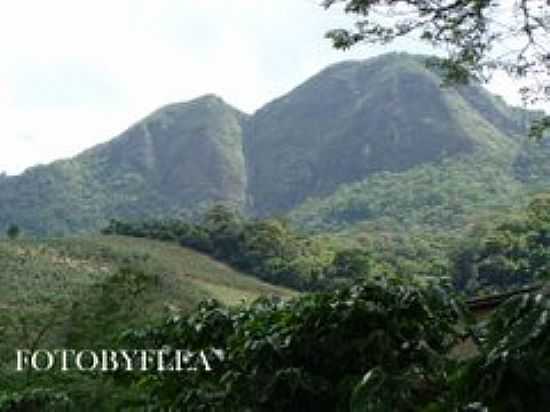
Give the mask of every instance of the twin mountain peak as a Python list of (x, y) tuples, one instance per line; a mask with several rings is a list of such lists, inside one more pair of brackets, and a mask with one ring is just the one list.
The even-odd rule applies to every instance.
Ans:
[(286, 95), (267, 104), (252, 115), (248, 115), (229, 105), (216, 95), (207, 95), (188, 102), (168, 105), (156, 111), (111, 141), (88, 150), (73, 158), (31, 168), (21, 175), (0, 179), (0, 229), (14, 222), (32, 232), (42, 233), (95, 230), (112, 217), (131, 219), (147, 216), (171, 216), (198, 210), (214, 202), (229, 202), (237, 204), (252, 215), (263, 216), (286, 213), (311, 197), (322, 197), (332, 194), (340, 185), (360, 181), (380, 172), (401, 172), (421, 164), (487, 149), (495, 150), (513, 145), (525, 134), (527, 112), (510, 106), (478, 85), (442, 87), (442, 80), (435, 71), (426, 65), (423, 57), (400, 53), (392, 53), (362, 61), (349, 61), (330, 66)]

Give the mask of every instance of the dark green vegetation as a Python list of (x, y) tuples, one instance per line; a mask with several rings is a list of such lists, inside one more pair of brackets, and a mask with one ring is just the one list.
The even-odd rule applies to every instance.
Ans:
[(510, 214), (498, 216), (492, 224), (481, 224), (471, 229), (465, 237), (455, 245), (451, 253), (452, 271), (454, 275), (455, 286), (460, 290), (504, 290), (534, 283), (538, 280), (547, 278), (550, 273), (550, 195), (541, 196), (535, 198), (523, 213)]
[(549, 182), (539, 152), (526, 142), (528, 124), (537, 114), (510, 107), (475, 84), (441, 88), (442, 79), (435, 68), (426, 66), (423, 57), (404, 54), (389, 54), (364, 61), (346, 62), (329, 67), (286, 95), (268, 104), (251, 116), (245, 115), (213, 96), (165, 107), (133, 126), (114, 140), (89, 150), (74, 158), (32, 168), (22, 175), (0, 179), (0, 230), (3, 234), (12, 222), (29, 234), (62, 234), (96, 230), (106, 225), (110, 219), (175, 218), (193, 219), (213, 203), (224, 202), (238, 207), (248, 216), (271, 216), (290, 213), (293, 221), (310, 229), (339, 229), (359, 221), (376, 221), (382, 216), (400, 224), (429, 226), (429, 230), (460, 226), (474, 215), (490, 208), (520, 205), (526, 194)]
[[(299, 234), (288, 226), (283, 220), (273, 219), (254, 221), (247, 221), (236, 211), (220, 205), (210, 209), (199, 224), (193, 224), (174, 220), (128, 223), (113, 221), (103, 230), (103, 234), (114, 234), (178, 242), (182, 245), (210, 255), (270, 283), (283, 285), (299, 290), (309, 290), (330, 287), (332, 278), (338, 275), (332, 271), (328, 271), (335, 254), (326, 242)], [(355, 273), (367, 274), (368, 270), (368, 258), (366, 264)], [(355, 274), (347, 270), (340, 274), (352, 278)], [(366, 254), (358, 251), (366, 258)]]
[[(549, 362), (547, 348), (546, 298), (525, 297), (521, 304), (511, 303), (488, 324), (473, 324), (452, 290), (478, 295), (544, 281), (550, 273), (550, 197), (534, 196), (526, 209), (501, 213), (446, 236), (410, 231), (400, 237), (373, 231), (370, 239), (359, 233), (347, 239), (336, 236), (299, 234), (280, 219), (248, 220), (226, 205), (211, 208), (200, 223), (172, 220), (126, 223), (114, 220), (100, 237), (53, 239), (47, 241), (15, 240), (0, 242), (1, 334), (0, 412), (43, 410), (49, 404), (52, 410), (118, 410), (124, 405), (131, 410), (147, 405), (167, 410), (252, 411), (350, 410), (459, 411), (476, 401), (492, 407), (491, 411), (528, 411), (527, 406), (547, 399), (545, 371), (531, 375), (521, 366)], [(158, 374), (14, 373), (14, 347), (95, 349), (164, 346), (192, 349), (222, 348), (227, 355), (223, 363), (211, 356), (214, 371), (177, 374)], [(262, 298), (257, 302), (236, 306), (241, 300), (272, 294), (286, 298), (294, 293), (262, 283), (189, 248), (201, 251), (267, 281), (297, 288), (322, 290), (290, 300)], [(467, 358), (457, 360), (454, 347), (469, 338)], [(529, 387), (528, 397), (520, 388)]]
[[(360, 384), (365, 374), (373, 369), (389, 381), (403, 375), (401, 388), (387, 405), (387, 410), (406, 411), (413, 401), (419, 406), (428, 404), (430, 392), (441, 390), (440, 381), (445, 365), (436, 359), (445, 355), (455, 342), (454, 323), (460, 318), (452, 300), (448, 300), (444, 291), (434, 287), (423, 288), (395, 279), (381, 280), (358, 284), (351, 288), (328, 294), (311, 294), (289, 302), (264, 299), (246, 307), (228, 309), (215, 303), (204, 303), (188, 318), (169, 321), (144, 333), (127, 334), (129, 345), (156, 345), (161, 342), (172, 347), (188, 347), (194, 350), (216, 348), (224, 350), (225, 359), (221, 362), (212, 357), (212, 372), (201, 370), (195, 373), (176, 375), (153, 374), (147, 377), (144, 394), (146, 402), (160, 408), (180, 410), (237, 411), (362, 411), (373, 398), (383, 398), (385, 393), (373, 393), (365, 398), (362, 387), (368, 384), (366, 380)], [(424, 386), (424, 393), (414, 393), (416, 384)]]
[[(315, 243), (304, 235), (297, 236), (279, 220), (245, 221), (226, 207), (213, 207), (199, 226), (176, 221), (128, 224), (113, 222), (108, 230), (165, 240), (159, 241), (116, 236), (57, 239), (45, 241), (14, 240), (0, 243), (1, 281), (0, 412), (45, 410), (58, 411), (172, 410), (189, 411), (402, 411), (406, 412), (481, 411), (487, 406), (491, 412), (540, 411), (547, 405), (550, 358), (549, 299), (535, 294), (515, 297), (487, 320), (476, 324), (439, 274), (465, 274), (465, 278), (455, 277), (455, 283), (464, 282), (465, 289), (486, 281), (492, 289), (547, 279), (550, 225), (549, 197), (535, 197), (527, 210), (478, 229), (448, 256), (443, 253), (431, 263), (427, 255), (439, 243), (425, 238), (402, 243), (395, 239), (391, 250), (378, 248), (376, 242), (363, 249), (343, 248), (340, 242), (318, 244), (319, 252), (305, 261), (316, 268), (321, 255), (326, 261), (323, 280), (331, 290), (290, 298), (294, 294), (242, 275), (208, 257), (175, 244), (175, 239), (237, 265), (228, 249), (240, 246), (245, 232), (255, 247), (243, 255), (260, 267), (274, 257), (265, 254), (289, 243), (293, 248), (280, 251), (280, 259), (298, 255)], [(140, 347), (159, 348), (164, 346), (206, 351), (212, 371), (169, 373), (138, 372), (109, 374), (77, 373), (14, 373), (14, 347), (91, 349)], [(347, 276), (338, 288), (330, 285), (330, 274)], [(467, 350), (457, 359), (456, 348), (467, 340)], [(221, 361), (210, 349), (222, 349), (225, 357)], [(253, 298), (274, 293), (278, 298)], [(234, 305), (244, 298), (250, 302)]]
[[(358, 279), (383, 274), (390, 276), (398, 275), (418, 279), (446, 279), (452, 282), (456, 291), (469, 295), (477, 295), (504, 291), (532, 284), (550, 274), (550, 194), (533, 197), (526, 208), (515, 211), (494, 212), (491, 216), (478, 216), (478, 222), (472, 222), (465, 228), (452, 230), (452, 210), (447, 217), (450, 225), (448, 234), (431, 234), (427, 231), (410, 229), (399, 235), (394, 232), (383, 231), (375, 225), (359, 226), (346, 235), (308, 235), (295, 231), (282, 219), (246, 220), (235, 210), (222, 205), (212, 207), (198, 224), (175, 220), (162, 220), (130, 223), (113, 220), (103, 233), (177, 242), (181, 245), (206, 253), (262, 280), (304, 291), (332, 289)], [(386, 222), (384, 230), (393, 228)]]
[[(262, 299), (248, 306), (229, 309), (215, 302), (205, 302), (188, 317), (170, 319), (155, 327), (124, 334), (126, 346), (153, 346), (184, 347), (208, 352), (212, 371), (199, 367), (197, 371), (180, 374), (150, 373), (145, 376), (123, 375), (114, 379), (124, 387), (141, 389), (137, 405), (155, 410), (254, 412), (281, 411), (423, 412), (474, 411), (510, 412), (545, 411), (550, 400), (548, 390), (550, 358), (550, 325), (548, 318), (550, 299), (542, 294), (524, 294), (511, 299), (485, 322), (475, 324), (452, 296), (435, 284), (423, 286), (397, 278), (387, 277), (361, 282), (333, 293), (311, 294), (287, 302)], [(457, 343), (469, 338), (471, 349), (468, 356), (457, 358), (453, 351)], [(223, 361), (212, 351), (222, 349), (224, 354)]]
[[(474, 323), (448, 282), (463, 292), (476, 294), (512, 288), (548, 279), (550, 255), (550, 197), (534, 196), (526, 209), (493, 215), (493, 221), (484, 221), (445, 237), (412, 231), (400, 237), (384, 237), (374, 230), (372, 239), (300, 235), (279, 219), (247, 220), (227, 206), (212, 207), (199, 224), (170, 220), (130, 223), (114, 221), (104, 231), (112, 236), (42, 241), (14, 240), (0, 243), (2, 286), (0, 324), (2, 332), (0, 387), (0, 412), (43, 410), (92, 411), (138, 410), (225, 411), (392, 411), (419, 412), (483, 410), (485, 404), (493, 412), (538, 411), (548, 400), (546, 366), (550, 366), (547, 296), (526, 295), (512, 300), (486, 322)], [(68, 347), (78, 349), (143, 347), (206, 350), (213, 370), (172, 374), (147, 372), (104, 374), (76, 373), (13, 373), (13, 347), (32, 348)], [(181, 246), (200, 250), (266, 280), (305, 289), (329, 289), (289, 299), (292, 293), (239, 274), (212, 259)], [(268, 294), (279, 295), (236, 306), (239, 300)], [(214, 355), (213, 349), (223, 349), (223, 361)], [(466, 350), (455, 351), (467, 339)], [(114, 236), (122, 233), (135, 238)]]
[(10, 225), (8, 228), (6, 233), (8, 238), (11, 240), (13, 240), (19, 237), (21, 232), (19, 227), (16, 225)]
[[(437, 282), (420, 284), (410, 279), (386, 275), (361, 281), (333, 292), (309, 294), (289, 300), (263, 298), (245, 306), (229, 307), (214, 301), (203, 302), (192, 313), (169, 315), (165, 321), (143, 323), (114, 340), (107, 339), (104, 328), (94, 337), (115, 347), (154, 347), (183, 348), (206, 351), (212, 370), (206, 372), (196, 356), (198, 370), (185, 373), (120, 373), (97, 376), (90, 374), (32, 374), (28, 376), (1, 376), (5, 393), (0, 392), (0, 410), (4, 412), (27, 411), (106, 411), (133, 410), (236, 412), (288, 411), (417, 412), (478, 411), (507, 412), (544, 411), (547, 405), (550, 358), (549, 297), (539, 293), (515, 296), (486, 321), (475, 324), (458, 300)], [(117, 308), (110, 318), (110, 322), (125, 309), (136, 316), (134, 295), (128, 292), (155, 288), (156, 281), (142, 271), (123, 269), (115, 276), (105, 278), (112, 285), (119, 284), (114, 293), (124, 292), (114, 300), (113, 289), (100, 288), (101, 305), (86, 303), (86, 312), (94, 310), (104, 315)], [(457, 358), (453, 348), (468, 338), (470, 348), (466, 356)], [(95, 347), (93, 337), (89, 335), (86, 348)], [(214, 349), (223, 351), (223, 359), (214, 354)]]

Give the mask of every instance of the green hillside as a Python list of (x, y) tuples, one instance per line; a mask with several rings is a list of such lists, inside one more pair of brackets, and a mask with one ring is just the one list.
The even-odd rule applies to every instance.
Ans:
[[(513, 173), (512, 158), (510, 153), (487, 151), (473, 155), (445, 159), (439, 162), (420, 165), (405, 172), (395, 173), (388, 172), (378, 173), (363, 181), (340, 186), (333, 194), (324, 198), (311, 198), (290, 213), (290, 217), (295, 224), (312, 231), (336, 231), (368, 224), (371, 229), (394, 230), (399, 231), (416, 229), (433, 231), (462, 229), (490, 211), (494, 213), (511, 208), (523, 208), (529, 199), (529, 186), (516, 178)], [(548, 175), (542, 181), (548, 183)]]
[[(114, 236), (91, 236), (39, 241), (25, 240), (0, 242), (0, 407), (6, 408), (5, 391), (45, 387), (54, 392), (69, 392), (81, 411), (110, 410), (113, 402), (128, 394), (113, 386), (109, 376), (75, 373), (15, 373), (15, 349), (55, 349), (59, 348), (96, 349), (115, 348), (121, 333), (129, 329), (158, 323), (169, 315), (184, 316), (206, 299), (213, 299), (231, 305), (265, 296), (289, 297), (296, 294), (286, 289), (268, 285), (252, 277), (238, 272), (206, 256), (171, 243)], [(38, 392), (26, 396), (36, 400), (42, 395)]]
[(244, 300), (250, 301), (262, 295), (291, 296), (294, 292), (265, 284), (252, 277), (244, 275), (206, 256), (170, 243), (120, 237), (96, 237), (26, 241), (0, 242), (0, 328), (3, 339), (0, 349), (4, 359), (14, 358), (11, 353), (4, 353), (7, 348), (61, 345), (68, 347), (75, 345), (92, 346), (109, 337), (109, 331), (114, 333), (141, 322), (154, 322), (167, 313), (186, 312), (205, 299), (213, 298), (227, 304), (236, 304)]

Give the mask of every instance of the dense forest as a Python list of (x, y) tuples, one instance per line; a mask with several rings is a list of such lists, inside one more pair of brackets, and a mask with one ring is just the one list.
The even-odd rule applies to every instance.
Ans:
[(112, 234), (177, 242), (181, 245), (210, 255), (262, 280), (303, 291), (325, 290), (376, 274), (384, 273), (415, 278), (434, 278), (445, 279), (453, 284), (456, 290), (468, 296), (508, 290), (531, 284), (550, 271), (550, 195), (534, 196), (525, 209), (493, 214), (489, 221), (480, 217), (478, 222), (444, 237), (420, 231), (398, 236), (385, 232), (369, 231), (370, 237), (364, 238), (361, 234), (345, 232), (334, 235), (305, 233), (293, 228), (286, 220), (274, 218), (247, 220), (230, 206), (219, 205), (209, 209), (200, 223), (170, 220), (131, 222), (113, 221), (101, 232), (107, 235)]

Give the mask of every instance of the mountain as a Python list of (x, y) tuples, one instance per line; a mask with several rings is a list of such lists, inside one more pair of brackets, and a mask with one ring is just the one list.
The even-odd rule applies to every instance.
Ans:
[(246, 148), (249, 170), (249, 187), (253, 197), (255, 210), (262, 215), (288, 211), (309, 197), (324, 196), (333, 192), (341, 184), (362, 180), (380, 171), (400, 172), (418, 165), (459, 154), (470, 154), (477, 150), (510, 145), (511, 136), (523, 130), (516, 112), (503, 104), (478, 86), (455, 88), (441, 88), (441, 77), (427, 67), (422, 57), (395, 53), (359, 62), (346, 62), (329, 67), (287, 95), (269, 104), (257, 112), (249, 123)]
[(93, 148), (72, 159), (58, 161), (46, 166), (33, 167), (21, 175), (0, 179), (0, 228), (14, 221), (28, 231), (36, 233), (69, 233), (95, 229), (106, 224), (108, 218), (118, 216), (129, 218), (177, 214), (193, 209), (211, 201), (224, 201), (242, 205), (246, 195), (246, 179), (242, 144), (243, 136), (242, 128), (247, 116), (223, 102), (220, 98), (208, 95), (187, 103), (175, 104), (162, 108), (131, 127), (112, 141)]
[[(74, 158), (32, 168), (19, 176), (0, 178), (0, 231), (13, 222), (32, 233), (68, 233), (95, 230), (112, 218), (124, 218), (192, 216), (214, 202), (229, 202), (256, 216), (288, 214), (299, 224), (329, 228), (366, 219), (378, 219), (393, 207), (399, 216), (420, 206), (427, 207), (425, 216), (433, 216), (433, 207), (447, 208), (438, 220), (443, 221), (457, 207), (448, 205), (462, 195), (455, 188), (464, 186), (463, 194), (475, 207), (512, 202), (530, 182), (530, 176), (542, 172), (525, 169), (530, 159), (538, 153), (525, 144), (526, 126), (534, 114), (510, 106), (478, 85), (444, 87), (436, 69), (426, 65), (426, 57), (399, 53), (393, 53), (362, 61), (349, 61), (330, 66), (281, 98), (276, 99), (249, 116), (228, 105), (216, 96), (208, 95), (192, 101), (164, 107), (133, 126), (112, 141), (91, 149)], [(493, 192), (497, 183), (497, 195), (488, 200), (484, 194)]]

